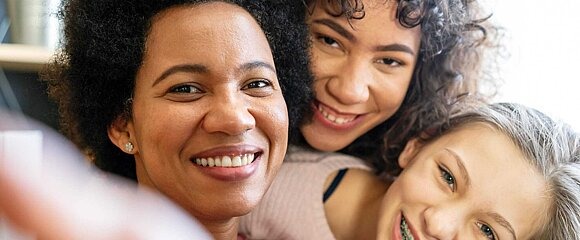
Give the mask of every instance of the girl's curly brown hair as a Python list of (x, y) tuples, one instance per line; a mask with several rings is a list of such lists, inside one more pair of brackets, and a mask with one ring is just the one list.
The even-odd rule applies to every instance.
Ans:
[[(61, 51), (42, 73), (42, 77), (48, 82), (50, 95), (58, 102), (61, 119), (61, 130), (89, 155), (98, 168), (135, 180), (135, 163), (132, 155), (125, 154), (108, 139), (107, 128), (117, 118), (131, 112), (126, 101), (132, 97), (136, 74), (142, 63), (145, 45), (153, 17), (164, 10), (175, 6), (211, 2), (210, 0), (64, 0), (58, 16), (64, 20), (64, 41)], [(279, 80), (287, 103), (291, 129), (299, 129), (295, 126), (312, 95), (309, 87), (312, 82), (308, 69), (308, 53), (307, 28), (304, 22), (305, 14), (303, 3), (292, 0), (223, 0), (242, 7), (252, 14), (264, 31), (272, 50)], [(291, 131), (291, 136), (298, 135)]]
[[(475, 0), (383, 0), (385, 5), (393, 1), (397, 8), (396, 17), (402, 26), (408, 28), (421, 27), (420, 51), (410, 86), (402, 105), (393, 117), (363, 135), (340, 151), (370, 161), (378, 172), (389, 172), (398, 170), (396, 158), (408, 140), (436, 122), (443, 122), (448, 119), (450, 106), (464, 95), (475, 95), (483, 99), (491, 97), (495, 92), (495, 83), (490, 79), (485, 79), (493, 74), (483, 71), (485, 65), (494, 66), (495, 62), (490, 60), (484, 61), (484, 56), (491, 56), (492, 51), (500, 49), (499, 40), (499, 28), (488, 22), (490, 15), (484, 15), (482, 7)], [(337, 17), (344, 17), (352, 21), (365, 18), (364, 0), (307, 0), (305, 4), (310, 8), (316, 5), (323, 8), (331, 15)], [(305, 144), (303, 138), (295, 144)], [(483, 95), (483, 85), (488, 92)]]

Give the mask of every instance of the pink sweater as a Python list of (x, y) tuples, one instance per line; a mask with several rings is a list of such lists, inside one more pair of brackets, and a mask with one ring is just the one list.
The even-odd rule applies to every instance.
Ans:
[(327, 153), (311, 151), (291, 146), (282, 166), (271, 187), (255, 210), (241, 218), (239, 232), (248, 239), (335, 239), (326, 220), (322, 198), (326, 179), (332, 173), (345, 168), (354, 168), (370, 170), (360, 159), (342, 154), (336, 153)]

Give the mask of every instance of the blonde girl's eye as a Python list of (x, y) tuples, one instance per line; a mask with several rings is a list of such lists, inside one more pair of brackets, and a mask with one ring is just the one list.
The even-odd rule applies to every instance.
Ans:
[(485, 239), (495, 240), (497, 239), (496, 235), (492, 228), (486, 224), (482, 223), (479, 223), (477, 224), (480, 231), (483, 236), (487, 238)]
[(454, 176), (447, 170), (444, 167), (440, 166), (438, 167), (441, 175), (442, 180), (449, 186), (453, 193), (454, 192), (456, 191), (456, 181)]

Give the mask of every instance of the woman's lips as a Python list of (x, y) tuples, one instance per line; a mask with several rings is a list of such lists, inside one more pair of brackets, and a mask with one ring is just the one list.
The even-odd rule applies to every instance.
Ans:
[(261, 161), (262, 156), (260, 155), (251, 162), (247, 164), (242, 166), (232, 167), (215, 167), (217, 166), (212, 167), (199, 165), (196, 163), (192, 164), (195, 166), (202, 172), (207, 175), (215, 179), (222, 181), (241, 181), (247, 179), (253, 175), (256, 171)]
[(240, 167), (245, 166), (253, 162), (257, 154), (251, 153), (252, 154), (247, 154), (232, 156), (219, 156), (203, 158), (196, 158), (195, 163), (200, 166), (207, 167)]
[(230, 146), (218, 147), (201, 152), (190, 158), (192, 163), (202, 172), (213, 178), (223, 181), (238, 181), (246, 179), (253, 175), (258, 167), (264, 151), (259, 147), (251, 145), (236, 145), (234, 146)]

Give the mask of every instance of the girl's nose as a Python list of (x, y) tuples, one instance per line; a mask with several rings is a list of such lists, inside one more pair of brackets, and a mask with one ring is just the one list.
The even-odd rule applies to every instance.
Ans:
[(424, 214), (425, 224), (425, 231), (426, 235), (432, 238), (440, 240), (446, 240), (457, 239), (458, 233), (462, 225), (462, 214), (460, 209), (450, 207), (446, 205), (440, 205), (431, 207), (425, 210)]
[(369, 98), (369, 84), (373, 78), (371, 66), (362, 61), (348, 61), (343, 64), (344, 65), (336, 70), (340, 71), (328, 80), (325, 87), (327, 92), (342, 104), (349, 105), (361, 103), (367, 101)]

